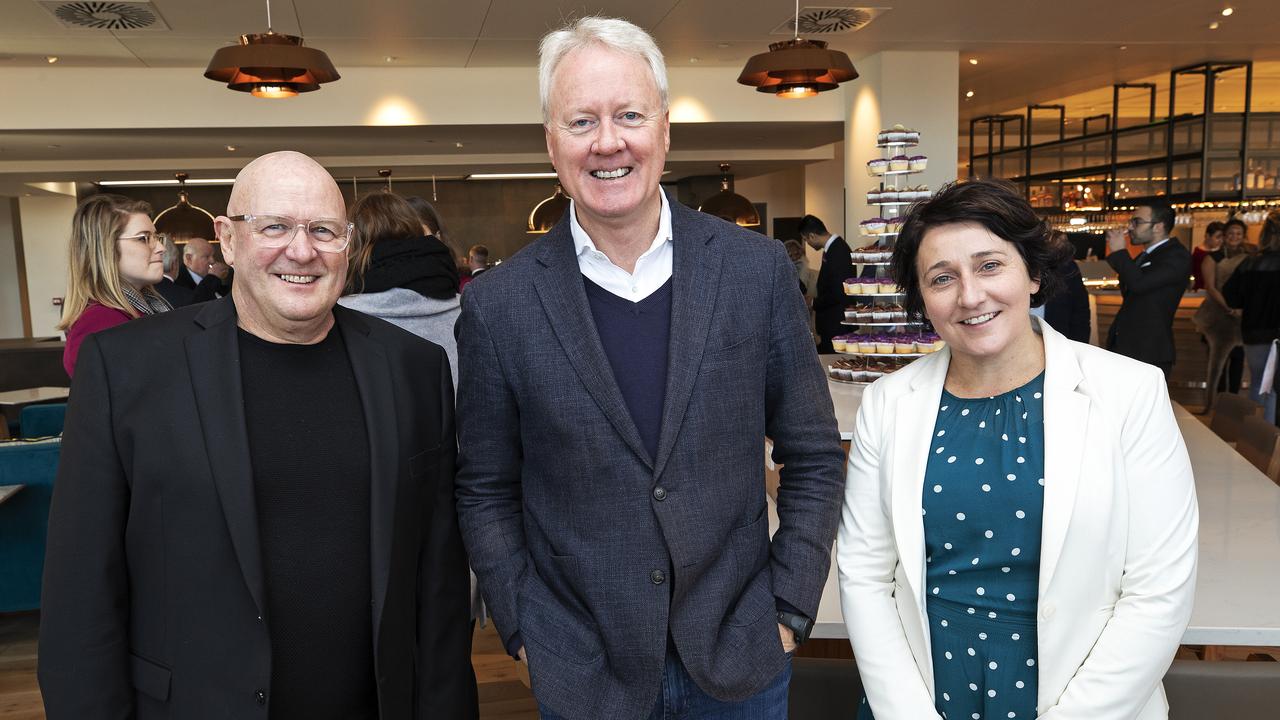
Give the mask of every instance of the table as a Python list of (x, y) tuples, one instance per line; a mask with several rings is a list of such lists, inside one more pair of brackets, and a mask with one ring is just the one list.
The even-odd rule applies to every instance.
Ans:
[(13, 485), (0, 485), (0, 505), (7, 501), (25, 487), (25, 485), (19, 484)]
[(6, 409), (13, 408), (20, 408), (27, 405), (52, 402), (65, 401), (69, 396), (69, 388), (63, 387), (37, 387), (0, 392), (0, 408)]
[[(1194, 645), (1280, 647), (1280, 533), (1280, 488), (1181, 406), (1174, 403), (1175, 417), (1187, 445), (1195, 477), (1200, 512), (1199, 557), (1195, 607), (1181, 642)], [(847, 635), (840, 606), (838, 578), (834, 554), (811, 637), (845, 639)], [(851, 440), (854, 420), (863, 387), (829, 382), (842, 439)], [(769, 504), (771, 533), (777, 529), (776, 508), (771, 498)]]

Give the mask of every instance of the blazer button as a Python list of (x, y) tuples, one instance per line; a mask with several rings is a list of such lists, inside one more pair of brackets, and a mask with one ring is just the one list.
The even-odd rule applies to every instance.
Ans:
[(1047, 620), (1053, 616), (1055, 612), (1055, 606), (1051, 603), (1045, 603), (1041, 608), (1041, 613), (1043, 618)]
[(653, 494), (654, 499), (660, 502), (665, 500), (667, 496), (667, 492), (664, 487), (659, 486), (654, 489), (652, 494)]
[(255, 692), (255, 697), (257, 704), (262, 705), (266, 705), (267, 699), (266, 692), (263, 690), (259, 690)]
[(650, 578), (653, 584), (660, 585), (664, 583), (666, 579), (665, 573), (661, 570), (655, 570), (651, 572)]

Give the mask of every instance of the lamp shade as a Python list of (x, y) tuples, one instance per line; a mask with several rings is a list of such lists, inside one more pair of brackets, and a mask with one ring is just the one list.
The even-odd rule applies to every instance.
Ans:
[(561, 219), (570, 206), (570, 198), (564, 194), (561, 186), (557, 182), (553, 195), (540, 201), (533, 209), (529, 216), (527, 234), (544, 234), (551, 230)]
[(216, 242), (214, 231), (214, 216), (202, 208), (191, 204), (184, 184), (188, 176), (184, 173), (175, 173), (181, 185), (177, 203), (157, 214), (153, 221), (157, 232), (179, 238), (197, 237)]
[(758, 54), (749, 59), (738, 79), (738, 83), (756, 87), (757, 91), (785, 98), (804, 98), (837, 88), (838, 84), (857, 78), (858, 74), (846, 53), (827, 49), (827, 42), (796, 38), (771, 44), (769, 52)]
[(704, 201), (697, 210), (720, 218), (743, 227), (758, 227), (761, 223), (759, 213), (749, 200), (733, 191), (732, 180), (728, 173), (729, 166), (726, 162), (720, 166), (722, 172), (721, 191)]
[(206, 78), (226, 83), (228, 88), (266, 98), (293, 97), (300, 93), (318, 90), (321, 84), (338, 80), (340, 76), (326, 54), (319, 49), (303, 47), (301, 37), (279, 34), (269, 31), (265, 33), (241, 35), (239, 45), (224, 47), (216, 51), (204, 74)]

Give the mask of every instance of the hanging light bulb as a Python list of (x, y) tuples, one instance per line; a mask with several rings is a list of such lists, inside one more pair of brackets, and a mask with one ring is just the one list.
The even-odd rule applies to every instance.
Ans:
[(544, 234), (551, 230), (561, 219), (570, 206), (570, 198), (564, 194), (561, 185), (557, 182), (553, 195), (540, 201), (531, 211), (528, 221), (527, 234)]

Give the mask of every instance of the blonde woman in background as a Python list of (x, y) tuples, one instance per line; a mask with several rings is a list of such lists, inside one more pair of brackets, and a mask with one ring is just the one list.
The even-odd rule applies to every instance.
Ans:
[(150, 217), (151, 208), (148, 203), (113, 194), (97, 194), (84, 199), (77, 208), (73, 218), (69, 255), (70, 262), (68, 287), (59, 328), (67, 333), (63, 362), (68, 375), (73, 375), (80, 345), (88, 335), (142, 316), (171, 310), (172, 306), (153, 288), (163, 277), (164, 236), (157, 233)]

